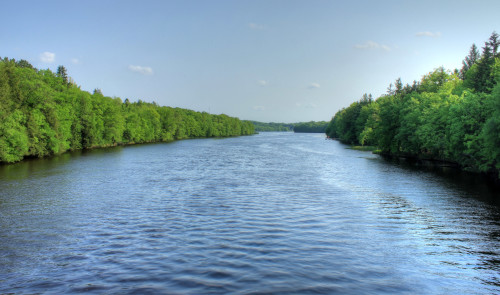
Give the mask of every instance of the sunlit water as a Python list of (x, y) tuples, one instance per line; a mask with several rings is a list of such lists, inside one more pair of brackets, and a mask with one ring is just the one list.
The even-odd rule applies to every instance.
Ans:
[(162, 294), (489, 294), (500, 293), (500, 210), (494, 199), (500, 197), (480, 181), (476, 183), (460, 174), (449, 175), (388, 162), (371, 153), (352, 150), (335, 141), (325, 140), (323, 135), (283, 133), (265, 133), (254, 136), (223, 139), (205, 139), (107, 149), (36, 160), (0, 167), (0, 293), (31, 294), (35, 293)]

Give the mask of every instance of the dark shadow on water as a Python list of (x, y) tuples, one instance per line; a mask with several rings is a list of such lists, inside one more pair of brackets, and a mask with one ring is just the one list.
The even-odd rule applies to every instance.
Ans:
[(51, 157), (41, 158), (29, 158), (24, 160), (20, 162), (9, 164), (4, 164), (0, 165), (0, 179), (11, 180), (18, 180), (27, 178), (31, 175), (35, 174), (39, 171), (45, 171), (52, 168), (58, 167), (65, 164), (69, 161), (76, 156), (82, 153), (80, 152), (70, 152)]
[(445, 186), (456, 188), (465, 192), (470, 196), (478, 199), (484, 202), (500, 207), (500, 181), (494, 177), (489, 175), (464, 171), (447, 163), (427, 161), (419, 161), (411, 159), (385, 157), (381, 156), (385, 161), (406, 170), (413, 172), (424, 172), (429, 173), (442, 181)]
[(35, 176), (39, 173), (45, 174), (59, 170), (62, 167), (70, 162), (85, 156), (106, 156), (112, 153), (120, 153), (124, 147), (120, 146), (103, 148), (96, 149), (84, 150), (70, 151), (57, 155), (40, 158), (27, 158), (19, 162), (8, 164), (0, 164), (0, 180), (19, 180)]

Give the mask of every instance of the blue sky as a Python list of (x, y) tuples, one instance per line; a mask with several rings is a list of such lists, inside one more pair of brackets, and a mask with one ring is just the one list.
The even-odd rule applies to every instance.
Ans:
[(425, 74), (440, 66), (450, 69), (459, 68), (473, 42), (481, 48), (493, 31), (500, 32), (500, 1), (402, 1), (375, 1), (267, 0), (139, 1), (21, 1), (3, 1), (0, 22), (0, 56), (27, 60), (39, 68), (56, 70), (58, 65), (64, 65), (70, 75), (83, 90), (102, 89), (103, 94), (133, 101), (140, 99), (164, 105), (233, 116), (243, 119), (271, 122), (289, 122), (329, 120), (339, 110), (369, 92), (376, 98), (384, 93), (389, 84), (400, 76), (405, 84), (419, 79)]

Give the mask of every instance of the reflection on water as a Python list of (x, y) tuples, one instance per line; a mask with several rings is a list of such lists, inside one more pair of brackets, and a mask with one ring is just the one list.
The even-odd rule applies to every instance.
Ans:
[(207, 294), (294, 294), (387, 294), (492, 294), (500, 292), (500, 216), (498, 193), (479, 178), (453, 171), (423, 169), (402, 163), (391, 163), (367, 152), (356, 151), (316, 134), (265, 133), (255, 136), (218, 140), (206, 139), (108, 149), (62, 155), (58, 157), (0, 166), (0, 293), (30, 294), (34, 293)]
[(441, 166), (430, 163), (416, 163), (413, 161), (408, 161), (401, 159), (387, 159), (388, 162), (398, 166), (408, 171), (419, 173), (419, 172), (424, 173), (430, 178), (437, 178), (442, 185), (446, 185), (448, 189), (453, 190), (462, 195), (481, 200), (488, 203), (500, 205), (499, 190), (499, 186), (497, 182), (489, 176), (463, 171), (453, 167)]

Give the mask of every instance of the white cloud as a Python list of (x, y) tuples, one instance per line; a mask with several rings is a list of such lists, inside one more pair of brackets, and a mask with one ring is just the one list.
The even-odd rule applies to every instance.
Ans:
[(306, 108), (310, 109), (313, 108), (317, 108), (318, 106), (316, 104), (312, 103), (296, 103), (296, 106), (302, 108)]
[(260, 86), (264, 87), (268, 85), (269, 83), (269, 81), (263, 80), (259, 80), (258, 83)]
[(265, 28), (264, 25), (253, 23), (249, 23), (248, 26), (250, 29), (259, 30), (263, 30)]
[(312, 83), (308, 86), (309, 89), (320, 88), (320, 84), (318, 83), (314, 83), (316, 82)]
[(265, 109), (265, 107), (263, 106), (255, 106), (252, 108), (256, 111), (264, 111)]
[(355, 45), (354, 47), (358, 49), (369, 49), (367, 50), (374, 49), (381, 49), (386, 51), (390, 51), (391, 49), (389, 46), (381, 44), (371, 41), (367, 41), (366, 43), (362, 44)]
[(77, 58), (72, 58), (71, 61), (73, 64), (79, 64), (80, 62), (81, 61)]
[(150, 67), (139, 66), (133, 65), (129, 65), (129, 70), (145, 75), (152, 75), (153, 73), (153, 69)]
[(46, 51), (41, 54), (40, 55), (40, 60), (44, 63), (51, 63), (55, 61), (55, 53), (49, 52)]
[(436, 32), (422, 31), (424, 32), (420, 32), (416, 33), (416, 36), (419, 37), (430, 37), (437, 38), (441, 36), (441, 34), (440, 32)]

